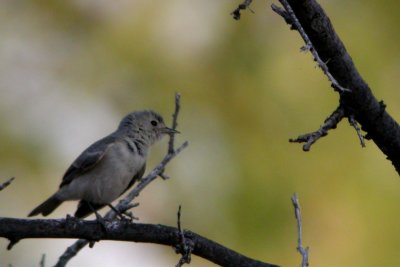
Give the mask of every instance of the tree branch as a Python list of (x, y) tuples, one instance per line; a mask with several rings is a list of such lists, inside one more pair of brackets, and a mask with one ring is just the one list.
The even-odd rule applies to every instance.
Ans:
[(305, 143), (303, 146), (303, 151), (309, 151), (312, 145), (319, 139), (327, 135), (329, 130), (334, 129), (336, 128), (338, 123), (343, 119), (344, 115), (344, 110), (343, 108), (339, 106), (324, 122), (324, 123), (318, 130), (314, 132), (301, 135), (294, 139), (289, 139), (289, 142)]
[(77, 255), (78, 252), (88, 244), (88, 241), (85, 239), (79, 239), (72, 245), (68, 247), (64, 253), (60, 256), (58, 261), (54, 267), (64, 267), (68, 263), (70, 259)]
[[(190, 262), (190, 255), (197, 255), (222, 266), (263, 267), (278, 267), (275, 265), (251, 259), (234, 251), (190, 231), (181, 229), (181, 211), (180, 207), (178, 213), (178, 228), (160, 225), (133, 223), (129, 220), (115, 220), (116, 214), (123, 212), (137, 205), (131, 203), (147, 185), (163, 173), (166, 165), (187, 146), (189, 142), (185, 142), (175, 150), (173, 137), (171, 135), (167, 154), (161, 162), (144, 178), (138, 184), (115, 208), (106, 214), (101, 224), (96, 220), (88, 221), (82, 220), (69, 216), (65, 219), (53, 220), (38, 219), (34, 220), (9, 218), (0, 218), (0, 237), (7, 238), (10, 242), (7, 248), (11, 249), (20, 240), (28, 238), (68, 238), (79, 239), (62, 254), (55, 266), (60, 267), (64, 266), (84, 247), (88, 244), (92, 247), (97, 241), (104, 240), (126, 241), (150, 243), (172, 246), (177, 253), (181, 253), (182, 257), (177, 266)], [(177, 128), (177, 118), (180, 107), (180, 97), (178, 93), (175, 98), (175, 111), (173, 115), (173, 129)], [(40, 264), (45, 265), (44, 256)], [(11, 182), (7, 181), (4, 187)]]
[(340, 92), (351, 91), (343, 87), (338, 82), (329, 71), (327, 66), (323, 60), (320, 57), (317, 50), (315, 50), (311, 41), (298, 20), (289, 3), (285, 0), (279, 0), (285, 8), (286, 12), (277, 12), (280, 9), (275, 6), (273, 4), (271, 8), (284, 18), (286, 22), (290, 24), (292, 28), (297, 30), (303, 39), (306, 45), (302, 49), (303, 52), (309, 50), (312, 54), (314, 58), (318, 65), (331, 83), (333, 88)]
[(282, 16), (289, 24), (294, 25), (294, 29), (298, 30), (305, 41), (307, 49), (311, 51), (315, 57), (314, 50), (318, 54), (317, 62), (332, 83), (332, 87), (339, 92), (340, 97), (339, 101), (345, 112), (346, 117), (353, 116), (356, 121), (361, 125), (361, 130), (367, 132), (366, 139), (372, 139), (375, 143), (393, 164), (397, 172), (400, 174), (400, 128), (398, 124), (386, 111), (383, 102), (378, 102), (368, 85), (358, 72), (351, 58), (342, 42), (336, 33), (329, 19), (322, 8), (315, 0), (279, 0), (283, 6), (285, 10), (273, 5), (272, 9)]
[[(177, 155), (184, 149), (188, 146), (188, 141), (184, 142), (181, 146), (176, 149), (174, 147), (174, 136), (172, 133), (170, 137), (167, 154), (164, 158), (146, 177), (141, 179), (137, 186), (133, 188), (130, 192), (125, 198), (121, 200), (115, 208), (121, 213), (125, 212), (131, 207), (131, 203), (133, 199), (137, 197), (144, 188), (158, 177), (158, 176), (165, 177), (164, 172), (166, 165)], [(66, 250), (59, 258), (59, 260), (55, 266), (56, 267), (64, 267), (72, 257), (73, 257), (83, 248), (90, 243), (90, 240), (81, 239), (77, 241), (72, 245), (66, 249)], [(176, 93), (175, 98), (175, 110), (172, 116), (173, 118), (172, 129), (176, 130), (177, 124), (177, 120), (180, 109), (180, 97), (179, 93)], [(105, 220), (113, 220), (117, 215), (115, 211), (111, 210), (105, 215)]]
[[(181, 244), (181, 233), (177, 228), (161, 225), (134, 223), (124, 220), (105, 221), (104, 229), (96, 220), (87, 221), (76, 219), (36, 219), (30, 220), (26, 219), (4, 218), (0, 218), (0, 237), (19, 240), (27, 238), (79, 238), (87, 240), (105, 240), (126, 241), (148, 243), (152, 243), (176, 247)], [(185, 239), (190, 240), (193, 244), (192, 254), (199, 256), (221, 266), (262, 267), (277, 267), (277, 265), (266, 263), (251, 259), (219, 244), (190, 231), (184, 231)]]
[(365, 144), (365, 141), (360, 129), (355, 119), (354, 120), (354, 115), (350, 115), (348, 118), (350, 125), (355, 129), (357, 134), (360, 141), (361, 146), (363, 147), (367, 146)]
[(309, 249), (308, 247), (304, 248), (302, 244), (302, 227), (301, 210), (297, 194), (295, 193), (294, 193), (291, 199), (294, 208), (296, 221), (297, 223), (297, 230), (298, 234), (297, 247), (298, 252), (300, 253), (302, 257), (302, 262), (300, 266), (305, 267), (309, 266), (309, 256), (308, 251), (309, 253)]
[(0, 191), (1, 191), (5, 188), (10, 185), (15, 178), (16, 177), (13, 177), (9, 179), (8, 180), (1, 184), (0, 185)]
[(250, 10), (250, 6), (252, 2), (252, 0), (244, 0), (243, 3), (238, 5), (238, 6), (231, 14), (235, 20), (240, 20), (241, 16), (241, 10), (249, 9), (253, 14), (254, 12), (251, 8)]
[(46, 263), (45, 265), (46, 261), (46, 256), (47, 255), (43, 254), (40, 262), (40, 267), (45, 267)]
[[(180, 111), (180, 97), (181, 97), (179, 93), (176, 93), (175, 96), (175, 109), (173, 114), (172, 115), (172, 129), (176, 130), (178, 125), (177, 118), (178, 120), (178, 115)], [(175, 139), (175, 134), (170, 134), (170, 136), (168, 144), (168, 148), (167, 152), (168, 154), (172, 154), (174, 152), (175, 148), (174, 149)]]
[(177, 227), (179, 234), (180, 240), (180, 244), (175, 247), (177, 253), (183, 254), (179, 261), (176, 267), (180, 267), (184, 265), (185, 263), (190, 264), (191, 260), (191, 256), (194, 245), (193, 243), (189, 242), (186, 240), (184, 231), (181, 227), (181, 205), (179, 205), (179, 207), (177, 215)]

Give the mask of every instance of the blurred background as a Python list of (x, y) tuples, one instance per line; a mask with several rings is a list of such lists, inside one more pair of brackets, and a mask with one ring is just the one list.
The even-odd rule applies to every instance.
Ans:
[[(66, 169), (79, 153), (91, 143), (113, 131), (123, 116), (130, 111), (150, 108), (159, 111), (170, 124), (174, 105), (174, 92), (183, 94), (177, 145), (187, 139), (191, 145), (170, 164), (165, 172), (172, 178), (166, 181), (157, 180), (144, 190), (137, 200), (141, 204), (134, 211), (141, 221), (175, 226), (178, 206), (182, 204), (182, 223), (184, 227), (253, 258), (285, 266), (300, 266), (300, 257), (296, 251), (296, 224), (290, 198), (293, 192), (298, 192), (302, 209), (305, 245), (310, 246), (310, 266), (400, 266), (400, 211), (400, 179), (391, 164), (371, 141), (363, 150), (354, 130), (345, 119), (337, 129), (314, 145), (309, 153), (302, 152), (301, 145), (288, 143), (288, 139), (317, 129), (338, 104), (338, 97), (309, 54), (300, 52), (302, 41), (270, 8), (271, 1), (255, 1), (251, 7), (255, 13), (245, 11), (240, 21), (233, 20), (229, 13), (242, 1), (182, 0), (159, 1), (107, 0), (45, 1), (1, 0), (0, 8), (0, 181), (16, 176), (16, 180), (0, 194), (0, 216), (25, 218), (29, 211), (55, 191)], [(361, 73), (378, 99), (384, 99), (390, 114), (400, 122), (400, 92), (396, 87), (400, 70), (400, 56), (399, 1), (357, 0), (320, 0)], [(91, 249), (85, 248), (70, 262), (69, 266), (175, 266), (179, 258), (171, 248), (157, 245), (101, 241)], [(41, 255), (46, 253), (46, 266), (52, 266), (73, 240), (22, 240), (10, 251), (6, 250), (7, 240), (0, 239), (0, 266), (39, 266)], [(166, 139), (153, 148), (147, 170), (157, 164), (166, 152)], [(75, 211), (76, 203), (65, 203), (49, 218), (62, 218)], [(190, 266), (215, 266), (194, 256)]]

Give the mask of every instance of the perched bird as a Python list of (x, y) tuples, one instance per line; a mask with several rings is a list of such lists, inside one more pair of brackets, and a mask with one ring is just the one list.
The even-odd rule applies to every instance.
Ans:
[(29, 213), (28, 217), (40, 214), (46, 216), (55, 210), (62, 202), (70, 200), (80, 200), (78, 207), (75, 213), (75, 217), (82, 218), (109, 204), (130, 188), (133, 184), (143, 176), (145, 170), (146, 162), (150, 146), (167, 134), (173, 134), (178, 132), (165, 126), (163, 119), (159, 114), (153, 111), (140, 111), (130, 113), (123, 118), (116, 131), (94, 143), (81, 153), (67, 170), (64, 176), (57, 192)]

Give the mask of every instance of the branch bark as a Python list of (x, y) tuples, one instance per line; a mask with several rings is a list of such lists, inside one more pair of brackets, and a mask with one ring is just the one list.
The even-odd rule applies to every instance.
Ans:
[[(139, 195), (142, 190), (159, 176), (164, 179), (167, 177), (164, 173), (165, 168), (168, 163), (177, 155), (184, 149), (188, 146), (188, 141), (184, 142), (181, 146), (175, 149), (175, 142), (174, 133), (169, 136), (168, 148), (166, 156), (163, 159), (147, 176), (141, 179), (139, 183), (132, 189), (126, 197), (121, 200), (115, 208), (121, 213), (125, 212), (132, 207), (131, 202)], [(93, 246), (93, 242), (85, 239), (80, 239), (66, 249), (66, 251), (60, 256), (58, 261), (54, 267), (62, 267), (66, 266), (69, 260), (75, 256), (82, 249), (87, 245)], [(176, 130), (178, 124), (177, 120), (180, 109), (180, 94), (176, 92), (175, 97), (175, 110), (172, 116), (173, 120), (172, 123), (172, 129)], [(105, 216), (105, 220), (110, 220), (115, 219), (117, 213), (113, 210), (109, 210)], [(13, 244), (19, 240), (10, 239), (11, 242), (9, 246)]]
[(329, 130), (334, 129), (336, 128), (338, 123), (343, 119), (344, 115), (344, 110), (342, 107), (338, 107), (324, 122), (323, 124), (317, 131), (310, 133), (302, 135), (294, 139), (289, 139), (289, 142), (305, 143), (303, 146), (303, 151), (309, 151), (312, 145), (318, 140), (322, 137), (326, 136), (327, 135)]
[[(384, 103), (376, 99), (368, 85), (361, 76), (357, 70), (353, 62), (344, 45), (335, 31), (328, 17), (320, 5), (314, 0), (280, 0), (286, 11), (281, 9), (277, 11), (277, 7), (273, 5), (273, 9), (284, 18), (287, 23), (291, 25), (293, 29), (299, 30), (295, 23), (297, 19), (300, 24), (311, 44), (310, 50), (315, 50), (326, 67), (329, 73), (341, 87), (349, 90), (338, 90), (340, 97), (340, 106), (344, 108), (346, 117), (352, 117), (361, 125), (361, 129), (367, 133), (365, 139), (372, 139), (375, 143), (393, 164), (397, 172), (400, 174), (400, 128), (397, 122), (386, 112)], [(294, 17), (289, 15), (292, 10)], [(289, 4), (289, 9), (284, 6)], [(335, 88), (335, 83), (331, 85)]]
[(302, 225), (301, 210), (298, 198), (297, 193), (294, 193), (291, 199), (294, 208), (295, 216), (297, 224), (298, 237), (297, 242), (297, 249), (300, 254), (301, 254), (302, 258), (302, 260), (301, 267), (305, 267), (309, 266), (309, 248), (307, 247), (305, 248), (302, 243), (303, 240), (302, 235)]
[[(96, 241), (104, 240), (127, 241), (161, 244), (174, 247), (176, 252), (182, 254), (181, 266), (184, 263), (189, 263), (191, 254), (197, 255), (222, 266), (265, 267), (277, 267), (277, 265), (261, 262), (247, 257), (190, 231), (180, 229), (180, 208), (178, 214), (178, 229), (168, 226), (136, 223), (126, 220), (116, 220), (116, 211), (110, 210), (100, 224), (98, 220), (86, 221), (69, 216), (65, 219), (51, 220), (38, 219), (33, 220), (10, 218), (0, 218), (0, 237), (7, 238), (10, 242), (7, 248), (10, 249), (22, 239), (31, 238), (68, 238), (79, 239), (62, 254), (55, 267), (63, 267), (83, 248), (87, 245), (92, 247)], [(115, 208), (119, 212), (123, 212), (134, 206), (130, 202), (149, 184), (159, 176), (166, 177), (163, 173), (166, 166), (172, 159), (188, 146), (188, 142), (184, 142), (181, 146), (175, 149), (174, 136), (170, 135), (167, 154), (161, 162), (144, 178), (137, 185)], [(176, 130), (178, 113), (180, 108), (180, 94), (175, 95), (175, 111), (173, 115), (172, 129)], [(13, 178), (1, 185), (0, 189), (5, 187), (11, 182)]]
[[(181, 233), (177, 228), (161, 225), (134, 223), (124, 220), (120, 220), (106, 221), (104, 226), (100, 224), (95, 220), (87, 221), (76, 219), (72, 217), (68, 219), (36, 219), (30, 220), (26, 219), (4, 218), (0, 218), (0, 236), (12, 240), (19, 240), (27, 238), (77, 238), (94, 241), (103, 240), (128, 241), (134, 242), (151, 243), (176, 247), (181, 244)], [(190, 240), (193, 245), (192, 254), (199, 256), (221, 266), (262, 267), (277, 267), (277, 265), (266, 263), (251, 259), (204, 237), (190, 231), (184, 230), (185, 239)]]

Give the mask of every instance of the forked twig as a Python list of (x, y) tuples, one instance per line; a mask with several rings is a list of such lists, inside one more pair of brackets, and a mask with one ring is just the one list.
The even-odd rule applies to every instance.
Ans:
[(235, 20), (239, 20), (241, 16), (241, 10), (249, 9), (253, 14), (254, 12), (251, 8), (250, 10), (250, 6), (252, 2), (252, 0), (244, 0), (243, 3), (238, 5), (238, 6), (231, 14)]
[(345, 114), (344, 110), (340, 105), (324, 122), (323, 124), (317, 131), (298, 136), (297, 138), (293, 139), (289, 139), (290, 142), (305, 143), (303, 146), (303, 150), (305, 151), (309, 151), (311, 147), (316, 141), (322, 137), (327, 135), (329, 130), (334, 129), (335, 129), (340, 121), (344, 118)]

